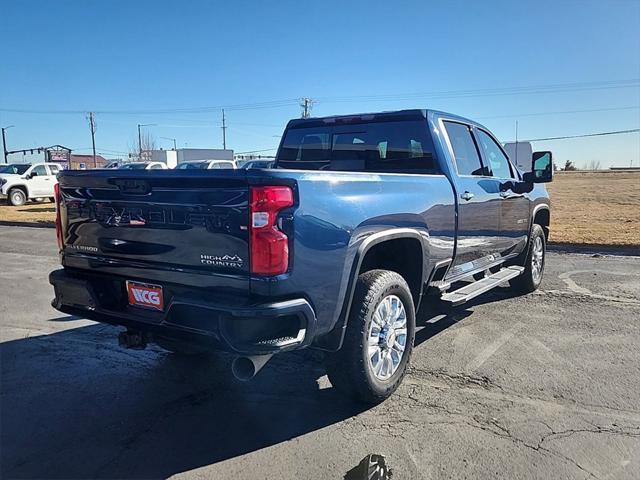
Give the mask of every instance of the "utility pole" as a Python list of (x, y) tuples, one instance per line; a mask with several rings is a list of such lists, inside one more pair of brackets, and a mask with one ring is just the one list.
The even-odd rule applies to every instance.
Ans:
[(518, 165), (518, 122), (516, 119), (515, 124), (515, 144), (516, 142), (515, 151), (515, 164)]
[(309, 118), (313, 102), (313, 100), (307, 97), (303, 97), (301, 100), (300, 106), (302, 107), (302, 118)]
[(8, 162), (8, 152), (6, 146), (6, 140), (5, 131), (8, 129), (13, 127), (13, 125), (9, 125), (11, 126), (3, 127), (1, 128), (2, 132), (3, 149), (4, 159), (5, 164), (9, 163)]
[(176, 140), (175, 138), (165, 137), (158, 137), (160, 138), (172, 141), (173, 143), (173, 150), (177, 150)]
[(96, 124), (95, 121), (94, 114), (93, 112), (89, 112), (88, 119), (89, 122), (92, 139), (93, 162), (94, 169), (95, 168), (97, 168), (96, 154), (95, 141)]
[(222, 109), (222, 124), (223, 142), (223, 149), (227, 150), (226, 149), (226, 131), (225, 114), (224, 109)]
[(141, 127), (148, 126), (154, 126), (158, 124), (139, 124), (137, 125), (138, 129), (139, 151), (139, 161), (142, 161), (142, 146), (141, 131)]

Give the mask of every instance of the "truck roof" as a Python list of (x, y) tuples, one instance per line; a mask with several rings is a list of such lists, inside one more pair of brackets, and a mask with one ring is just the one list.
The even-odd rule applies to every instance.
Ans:
[(314, 126), (329, 125), (337, 123), (366, 122), (393, 121), (420, 120), (427, 118), (428, 114), (433, 114), (463, 121), (471, 124), (483, 126), (474, 121), (464, 117), (446, 112), (427, 109), (406, 109), (402, 110), (377, 112), (352, 114), (346, 115), (337, 115), (322, 117), (315, 117), (304, 119), (293, 119), (288, 122), (287, 128), (297, 128), (305, 126)]

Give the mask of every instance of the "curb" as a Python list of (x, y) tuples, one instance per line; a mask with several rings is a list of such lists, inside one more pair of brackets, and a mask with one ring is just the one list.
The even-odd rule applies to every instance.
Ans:
[(615, 245), (593, 244), (575, 244), (551, 242), (547, 244), (547, 250), (562, 253), (574, 253), (598, 255), (636, 256), (640, 256), (640, 246), (626, 245)]
[(55, 228), (55, 222), (26, 222), (4, 221), (0, 221), (0, 226), (13, 226), (18, 227), (41, 228)]

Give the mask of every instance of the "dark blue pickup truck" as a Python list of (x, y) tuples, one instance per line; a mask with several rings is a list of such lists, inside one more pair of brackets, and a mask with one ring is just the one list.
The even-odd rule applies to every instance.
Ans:
[(517, 171), (494, 136), (483, 126), (459, 116), (428, 110), (407, 110), (394, 112), (293, 120), (287, 125), (272, 169), (227, 170), (65, 171), (58, 176), (56, 224), (62, 267), (49, 275), (55, 290), (54, 307), (60, 311), (127, 328), (119, 337), (124, 346), (142, 348), (150, 341), (182, 355), (222, 349), (236, 354), (233, 371), (239, 379), (250, 379), (273, 354), (309, 347), (327, 351), (327, 371), (333, 385), (361, 401), (377, 403), (390, 395), (401, 382), (411, 355), (415, 335), (416, 311), (422, 302), (461, 304), (506, 281), (520, 293), (533, 292), (542, 281), (551, 207), (543, 183), (552, 180), (551, 152), (535, 152), (530, 172)]

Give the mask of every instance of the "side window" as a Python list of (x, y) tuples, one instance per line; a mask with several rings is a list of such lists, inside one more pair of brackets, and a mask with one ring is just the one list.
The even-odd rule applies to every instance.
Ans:
[(486, 132), (476, 129), (478, 142), (482, 151), (485, 161), (489, 166), (493, 176), (499, 178), (511, 178), (513, 177), (511, 169), (507, 158), (495, 141)]
[(48, 175), (48, 173), (45, 166), (43, 165), (36, 165), (31, 172), (32, 177), (33, 176), (44, 176)]
[(444, 122), (446, 130), (452, 146), (458, 173), (460, 175), (482, 175), (484, 174), (476, 146), (468, 126), (463, 124), (452, 122)]

